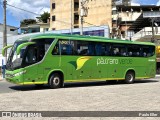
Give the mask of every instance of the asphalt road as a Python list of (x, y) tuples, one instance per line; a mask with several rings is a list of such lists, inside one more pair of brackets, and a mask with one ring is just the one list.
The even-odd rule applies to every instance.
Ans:
[[(155, 77), (157, 78), (137, 81), (133, 84), (111, 83), (102, 82), (86, 83), (66, 84), (64, 88), (60, 89), (49, 89), (46, 85), (42, 88), (37, 88), (33, 85), (29, 86), (20, 86), (9, 83), (5, 81), (0, 81), (0, 111), (160, 111), (160, 80), (160, 76)], [(66, 117), (64, 118), (55, 118), (55, 120), (83, 120), (122, 120), (130, 120), (128, 119), (137, 120), (147, 119), (143, 117), (131, 118), (95, 118), (97, 117), (91, 118), (72, 118)], [(45, 118), (48, 119), (54, 120), (51, 118)], [(155, 118), (157, 120), (160, 118)], [(6, 120), (6, 118), (3, 119)], [(14, 119), (17, 120), (17, 118)], [(149, 119), (151, 118), (146, 118)]]
[[(3, 79), (3, 80), (0, 81), (0, 94), (5, 93), (15, 92), (22, 91), (27, 91), (42, 90), (46, 90), (50, 88), (46, 85), (45, 85), (42, 87), (37, 87), (34, 85), (26, 85), (24, 86), (20, 85), (16, 85), (8, 82)], [(81, 83), (66, 83), (64, 87), (65, 88), (73, 88), (84, 87), (103, 86), (107, 86), (112, 85), (112, 86), (116, 85), (120, 86), (127, 85), (120, 82), (112, 81), (106, 81), (108, 82), (102, 81), (104, 82), (97, 82)], [(155, 78), (142, 80), (136, 80), (134, 84), (136, 85), (137, 84), (151, 84), (156, 82), (160, 82), (160, 75), (156, 76)]]

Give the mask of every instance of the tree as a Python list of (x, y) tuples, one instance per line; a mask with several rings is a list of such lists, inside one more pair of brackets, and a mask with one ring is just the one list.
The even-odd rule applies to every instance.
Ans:
[(20, 26), (32, 24), (36, 24), (37, 23), (35, 19), (25, 19), (20, 22)]
[(46, 12), (43, 13), (43, 15), (42, 13), (40, 17), (38, 17), (39, 21), (42, 21), (43, 23), (47, 23), (50, 16), (50, 13)]

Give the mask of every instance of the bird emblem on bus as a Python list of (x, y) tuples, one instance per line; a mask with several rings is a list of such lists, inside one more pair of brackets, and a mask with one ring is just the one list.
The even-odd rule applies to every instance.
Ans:
[(76, 64), (77, 62), (77, 69), (75, 70), (77, 70), (81, 69), (88, 60), (92, 58), (88, 56), (84, 56), (86, 57), (81, 57), (77, 59)]

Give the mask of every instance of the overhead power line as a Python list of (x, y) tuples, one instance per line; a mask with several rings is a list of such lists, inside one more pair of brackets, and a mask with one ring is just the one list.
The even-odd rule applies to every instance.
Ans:
[[(11, 5), (7, 3), (6, 4), (6, 5), (20, 10), (30, 13), (35, 15), (39, 15), (37, 16), (42, 15), (28, 10), (17, 7), (13, 5)], [(55, 21), (60, 22), (65, 24), (69, 24), (67, 25), (72, 24), (73, 27), (73, 24), (65, 21), (59, 20), (58, 19)], [(91, 25), (105, 29), (107, 29), (107, 28), (95, 25), (91, 23), (89, 23), (85, 21), (82, 22), (89, 24), (90, 25)], [(1, 1), (0, 4), (2, 4)]]
[[(38, 14), (24, 9), (11, 5), (7, 3), (8, 6), (21, 10), (32, 14), (38, 15), (38, 16), (42, 14)], [(71, 23), (60, 20), (56, 20), (56, 21), (61, 22), (67, 24), (71, 24)]]
[(8, 6), (21, 10), (29, 13), (34, 14), (39, 16), (40, 14), (29, 11), (15, 6), (11, 5), (7, 3)]
[[(21, 8), (11, 5), (7, 3), (8, 6), (21, 10), (32, 14), (38, 15), (38, 16), (42, 14), (35, 13)], [(71, 24), (71, 23), (60, 20), (56, 20), (56, 21), (61, 22), (67, 24)], [(1, 4), (1, 3), (0, 2), (0, 4)]]

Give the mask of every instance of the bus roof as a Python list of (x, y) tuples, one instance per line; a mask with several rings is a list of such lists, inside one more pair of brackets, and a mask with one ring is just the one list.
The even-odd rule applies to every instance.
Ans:
[(148, 42), (144, 42), (134, 41), (126, 40), (114, 39), (102, 37), (96, 36), (89, 36), (75, 35), (61, 34), (45, 33), (43, 34), (39, 34), (27, 36), (19, 39), (16, 41), (31, 41), (36, 39), (45, 38), (56, 38), (67, 39), (65, 38), (72, 40), (82, 40), (86, 41), (86, 40), (90, 41), (94, 41), (107, 42), (121, 43), (132, 44), (136, 44), (151, 45), (155, 45), (154, 43)]

